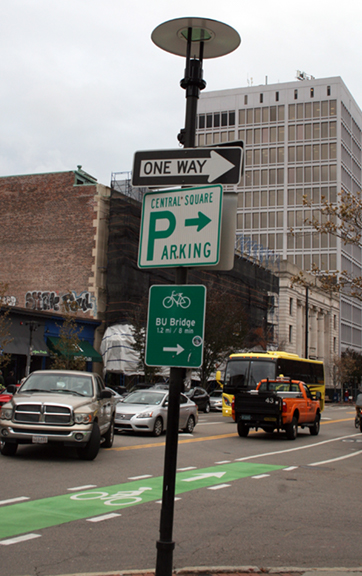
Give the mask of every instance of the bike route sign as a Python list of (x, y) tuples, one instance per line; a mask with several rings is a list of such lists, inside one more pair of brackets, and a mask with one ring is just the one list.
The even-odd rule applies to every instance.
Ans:
[(143, 199), (142, 215), (139, 244), (138, 266), (142, 268), (216, 265), (219, 261), (223, 190), (220, 184), (206, 187), (181, 189), (146, 193)]
[(150, 288), (149, 299), (145, 363), (149, 366), (160, 366), (197, 368), (201, 366), (203, 359), (204, 332), (206, 297), (206, 287), (202, 285), (155, 285)]

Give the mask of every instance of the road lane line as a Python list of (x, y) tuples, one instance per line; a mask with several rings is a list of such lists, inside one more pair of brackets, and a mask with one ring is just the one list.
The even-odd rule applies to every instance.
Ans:
[(177, 472), (188, 471), (193, 470), (198, 468), (195, 466), (188, 466), (190, 467), (179, 468), (178, 467)]
[(298, 468), (298, 466), (289, 466), (291, 467), (284, 468), (283, 471), (292, 471)]
[(29, 497), (18, 497), (10, 499), (0, 501), (0, 505), (5, 505), (23, 501), (28, 500), (31, 498)]
[(271, 476), (268, 474), (261, 474), (259, 475), (253, 476), (250, 478), (255, 479), (261, 479)]
[(87, 518), (86, 521), (91, 522), (98, 522), (110, 519), (121, 516), (121, 514), (117, 513), (110, 513), (108, 514), (102, 515), (91, 518)]
[(143, 479), (152, 478), (152, 475), (147, 475), (148, 474), (144, 475), (137, 476), (131, 477), (129, 477), (128, 480), (138, 480)]
[[(209, 436), (204, 436), (200, 438), (188, 438), (183, 440), (184, 435), (179, 436), (178, 444), (185, 444), (190, 443), (224, 439), (233, 437), (237, 438), (239, 437), (237, 432), (232, 433)], [(113, 447), (105, 450), (116, 451), (123, 451), (148, 448), (165, 447), (165, 441), (160, 442), (147, 444), (146, 444), (118, 447)], [(328, 425), (336, 423), (345, 422), (351, 422), (351, 418), (345, 418), (345, 419), (325, 421), (326, 422), (321, 422), (321, 426)]]
[(0, 541), (1, 546), (2, 545), (10, 545), (41, 537), (41, 534), (26, 534), (24, 535), (9, 539)]
[(322, 446), (322, 445), (337, 441), (340, 441), (346, 438), (349, 438), (360, 435), (360, 433), (341, 437), (339, 437), (315, 443), (288, 449), (271, 452), (264, 453), (251, 456), (247, 456), (242, 458), (235, 459), (236, 462), (240, 462), (253, 459), (270, 456), (273, 456), (292, 452), (312, 448)]
[(88, 489), (97, 487), (97, 485), (89, 484), (90, 485), (86, 485), (69, 488), (66, 490), (71, 491), (79, 491)]
[(217, 490), (221, 489), (232, 486), (229, 484), (219, 484), (221, 485), (212, 486), (207, 488), (207, 489), (212, 490)]
[(315, 463), (308, 464), (308, 466), (316, 466), (330, 463), (342, 460), (356, 456), (362, 454), (362, 451), (358, 451), (350, 454), (338, 457), (328, 460), (317, 462), (313, 462)]

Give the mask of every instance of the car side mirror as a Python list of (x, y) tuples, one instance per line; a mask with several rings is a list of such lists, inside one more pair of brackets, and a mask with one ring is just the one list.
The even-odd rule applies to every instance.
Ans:
[(102, 390), (100, 396), (101, 399), (105, 399), (113, 397), (112, 396), (112, 392), (109, 390)]
[(321, 392), (317, 391), (315, 395), (316, 400), (321, 400), (322, 397)]
[(17, 390), (17, 386), (13, 384), (11, 384), (7, 386), (7, 388), (3, 391), (10, 394), (15, 394)]

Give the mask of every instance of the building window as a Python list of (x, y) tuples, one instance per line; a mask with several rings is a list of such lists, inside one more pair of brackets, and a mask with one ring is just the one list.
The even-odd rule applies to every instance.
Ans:
[(263, 103), (263, 95), (261, 92), (260, 97), (260, 103)]
[(294, 91), (294, 99), (297, 100), (298, 98), (298, 91), (296, 88)]
[(223, 126), (227, 126), (228, 124), (228, 113), (226, 112), (222, 112), (221, 115), (221, 125)]
[(278, 90), (275, 94), (275, 101), (279, 101), (279, 93)]
[(219, 113), (215, 113), (214, 116), (214, 127), (216, 128), (220, 127), (220, 115)]
[(311, 88), (310, 91), (310, 97), (313, 98), (314, 96), (314, 88)]
[(209, 114), (206, 117), (206, 127), (208, 128), (212, 128), (212, 116), (213, 115)]
[(230, 111), (229, 114), (229, 126), (234, 126), (235, 124), (235, 113), (234, 111)]
[(331, 86), (327, 86), (327, 96), (330, 96), (331, 94)]
[(199, 118), (199, 123), (198, 128), (200, 129), (204, 129), (205, 127), (205, 115), (200, 115)]
[(248, 95), (244, 95), (244, 105), (247, 105), (248, 103)]
[(293, 298), (290, 298), (289, 301), (289, 315), (292, 315), (293, 313)]
[(293, 326), (289, 325), (289, 343), (292, 343), (292, 327)]

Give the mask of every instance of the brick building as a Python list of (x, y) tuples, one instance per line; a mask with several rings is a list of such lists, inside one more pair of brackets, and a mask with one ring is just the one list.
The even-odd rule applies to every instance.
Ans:
[(102, 334), (100, 327), (106, 305), (106, 254), (110, 189), (100, 184), (78, 166), (77, 170), (68, 172), (0, 177), (0, 282), (7, 285), (6, 302), (11, 305), (12, 315), (11, 334), (14, 340), (4, 350), (13, 354), (12, 365), (18, 379), (24, 375), (24, 359), (29, 353), (30, 335), (32, 331), (32, 356), (31, 369), (46, 367), (49, 339), (58, 337), (62, 303), (69, 297), (78, 303), (77, 322), (84, 327), (81, 336), (85, 344), (90, 362), (101, 359), (92, 347), (98, 348)]

